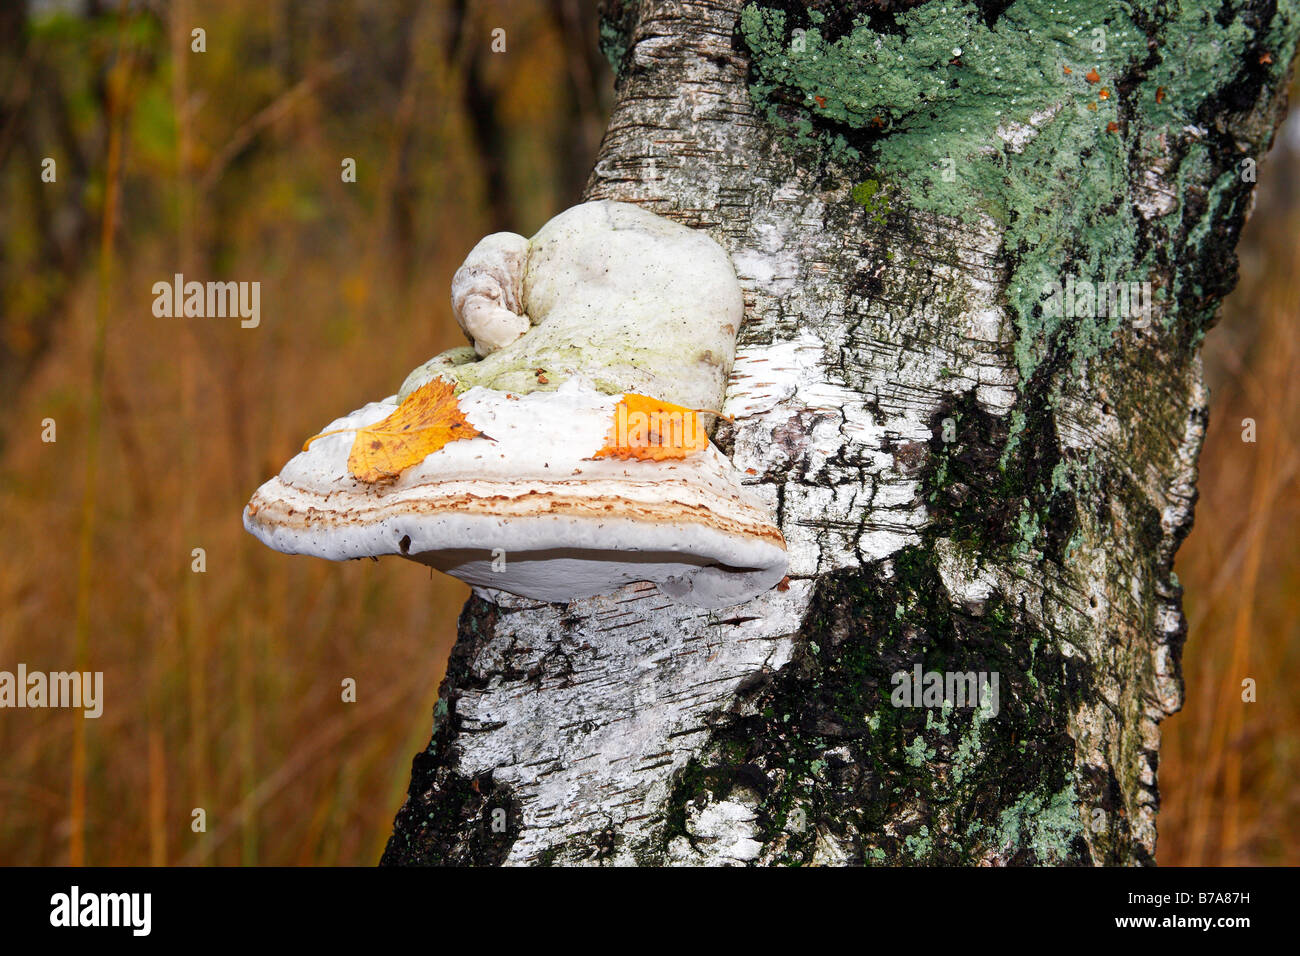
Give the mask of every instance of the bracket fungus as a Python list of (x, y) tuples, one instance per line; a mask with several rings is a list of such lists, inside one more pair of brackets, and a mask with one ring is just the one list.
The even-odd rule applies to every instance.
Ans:
[(722, 403), (743, 310), (742, 294), (726, 252), (706, 235), (629, 204), (603, 201), (578, 205), (551, 219), (531, 240), (503, 232), (476, 244), (453, 279), (451, 304), (473, 346), (446, 351), (412, 372), (397, 395), (366, 406), (330, 424), (254, 495), (244, 511), (244, 527), (273, 549), (336, 559), (396, 554), (436, 567), (480, 589), (557, 602), (604, 594), (631, 582), (652, 581), (673, 600), (712, 609), (742, 603), (782, 581), (787, 565), (785, 542), (763, 502), (744, 487), (736, 469), (709, 441), (702, 417)]

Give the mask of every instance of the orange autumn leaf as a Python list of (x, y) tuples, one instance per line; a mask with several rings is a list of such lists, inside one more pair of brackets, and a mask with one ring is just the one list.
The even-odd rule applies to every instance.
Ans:
[(606, 444), (594, 454), (593, 458), (617, 458), (625, 460), (681, 460), (691, 453), (708, 447), (709, 439), (699, 416), (702, 410), (687, 408), (635, 393), (626, 393), (616, 407), (613, 424), (606, 437)]
[[(407, 468), (420, 462), (452, 441), (472, 438), (482, 434), (468, 422), (459, 407), (452, 384), (436, 378), (410, 394), (389, 416), (374, 424), (358, 429), (348, 460), (349, 471), (359, 480), (370, 483), (395, 479)], [(304, 450), (317, 438), (334, 432), (326, 432), (307, 440)]]

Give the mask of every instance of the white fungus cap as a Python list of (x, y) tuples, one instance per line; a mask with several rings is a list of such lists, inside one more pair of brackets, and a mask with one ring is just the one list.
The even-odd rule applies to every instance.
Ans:
[[(474, 585), (555, 603), (607, 593), (633, 581), (653, 581), (671, 598), (708, 609), (741, 604), (783, 580), (787, 565), (784, 540), (761, 503), (738, 483), (734, 467), (711, 446), (675, 461), (588, 459), (605, 444), (619, 399), (572, 379), (556, 391), (514, 397), (479, 387), (459, 397), (465, 418), (486, 436), (451, 442), (390, 483), (370, 484), (351, 477), (346, 464), (354, 436), (349, 432), (319, 438), (255, 493), (244, 513), (245, 528), (275, 550), (339, 560), (394, 553), (428, 564)], [(369, 405), (330, 424), (325, 431), (362, 428), (384, 419), (397, 407), (395, 398)]]
[[(738, 471), (712, 445), (661, 461), (596, 457), (613, 427), (617, 405), (628, 392), (691, 409), (720, 409), (744, 308), (742, 293), (726, 251), (705, 234), (632, 205), (601, 200), (576, 206), (552, 218), (532, 239), (500, 232), (478, 242), (452, 280), (452, 310), (473, 344), (440, 354), (410, 374), (398, 395), (331, 423), (320, 438), (255, 493), (244, 513), (245, 528), (275, 550), (339, 559), (396, 554), (431, 565), (476, 586), (554, 602), (594, 596), (633, 582), (652, 581), (675, 600), (713, 609), (742, 603), (782, 581), (787, 565), (784, 539), (762, 503), (744, 487)], [(457, 387), (459, 409), (482, 436), (452, 441), (386, 483), (364, 483), (349, 473), (348, 458), (357, 430), (385, 419), (407, 395), (436, 377)]]

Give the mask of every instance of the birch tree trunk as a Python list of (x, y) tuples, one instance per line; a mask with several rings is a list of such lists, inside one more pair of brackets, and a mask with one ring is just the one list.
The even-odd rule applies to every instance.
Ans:
[[(618, 72), (617, 100), (586, 195), (635, 202), (711, 234), (732, 254), (748, 310), (726, 409), (737, 418), (714, 437), (778, 515), (792, 557), (788, 586), (721, 613), (679, 607), (646, 584), (566, 606), (472, 598), (464, 608), (427, 751), (417, 755), (385, 864), (1152, 863), (1155, 848), (1160, 721), (1182, 704), (1180, 653), (1186, 631), (1172, 559), (1192, 520), (1197, 459), (1208, 411), (1197, 347), (1235, 277), (1234, 247), (1252, 195), (1254, 169), (1280, 116), (1296, 37), (1296, 2), (898, 2), (741, 4), (741, 0), (627, 0), (606, 4), (601, 36)], [(997, 705), (895, 706), (916, 673), (975, 673)], [(1137, 281), (1125, 315), (1089, 315), (1084, 285)]]

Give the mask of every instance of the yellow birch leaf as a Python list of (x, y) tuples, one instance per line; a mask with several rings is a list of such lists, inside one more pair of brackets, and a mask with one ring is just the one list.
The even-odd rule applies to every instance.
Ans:
[(593, 458), (613, 457), (625, 460), (681, 460), (691, 453), (708, 447), (709, 440), (698, 410), (676, 405), (643, 395), (627, 392), (616, 407), (612, 426), (606, 437), (606, 444), (594, 454)]
[[(409, 395), (393, 413), (375, 424), (358, 429), (348, 460), (349, 471), (359, 480), (369, 483), (396, 479), (405, 469), (420, 462), (452, 441), (472, 438), (483, 434), (469, 423), (461, 411), (452, 384), (436, 378)], [(309, 438), (303, 449), (316, 439), (331, 432)]]

